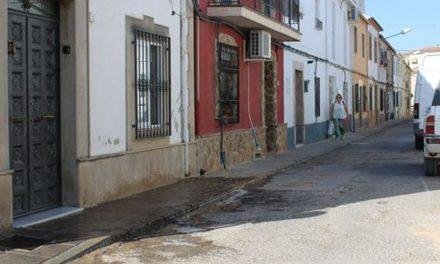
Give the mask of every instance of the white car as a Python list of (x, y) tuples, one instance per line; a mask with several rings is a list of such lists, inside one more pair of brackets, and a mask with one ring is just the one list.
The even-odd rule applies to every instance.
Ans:
[(440, 80), (440, 53), (427, 54), (427, 55), (423, 57), (418, 73), (414, 99), (414, 116), (413, 120), (414, 124), (415, 148), (418, 150), (422, 150), (424, 145), (424, 128), (425, 126), (424, 121), (431, 105), (436, 88)]
[(424, 119), (424, 152), (425, 174), (427, 176), (439, 176), (440, 146), (440, 84), (435, 93), (431, 107), (429, 108), (426, 116)]

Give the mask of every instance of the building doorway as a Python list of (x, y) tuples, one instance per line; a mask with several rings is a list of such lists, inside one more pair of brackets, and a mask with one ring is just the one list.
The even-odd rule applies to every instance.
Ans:
[(10, 166), (14, 170), (13, 179), (13, 211), (14, 217), (21, 216), (57, 207), (61, 205), (60, 149), (60, 138), (59, 59), (59, 12), (58, 2), (46, 0), (32, 2), (12, 0), (8, 2), (8, 38), (9, 50), (8, 54), (9, 108)]
[(304, 85), (303, 72), (298, 70), (295, 70), (295, 132), (296, 136), (295, 137), (297, 146), (303, 145), (305, 142), (305, 135), (304, 112)]

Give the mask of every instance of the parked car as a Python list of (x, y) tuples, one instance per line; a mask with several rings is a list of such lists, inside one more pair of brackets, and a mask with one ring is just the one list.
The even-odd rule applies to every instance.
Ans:
[(417, 79), (414, 102), (414, 122), (415, 148), (418, 150), (422, 150), (424, 145), (424, 129), (425, 125), (424, 123), (425, 117), (432, 102), (435, 90), (440, 80), (440, 53), (426, 55), (422, 60)]
[(425, 175), (428, 176), (438, 176), (439, 172), (440, 150), (440, 83), (435, 92), (432, 104), (428, 111), (428, 112), (424, 119), (425, 128), (424, 129), (424, 153)]

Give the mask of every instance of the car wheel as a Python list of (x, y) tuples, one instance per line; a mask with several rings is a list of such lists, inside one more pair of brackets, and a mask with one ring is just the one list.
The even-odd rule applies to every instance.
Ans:
[(430, 158), (426, 158), (424, 159), (425, 169), (425, 175), (428, 176), (438, 176), (438, 168), (439, 162), (438, 164), (438, 159)]
[(418, 150), (423, 150), (424, 145), (423, 138), (424, 137), (418, 136), (416, 134), (415, 139), (415, 149)]

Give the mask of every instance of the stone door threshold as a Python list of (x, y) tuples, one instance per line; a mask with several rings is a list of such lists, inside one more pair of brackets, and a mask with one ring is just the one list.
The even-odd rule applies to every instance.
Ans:
[(14, 219), (13, 226), (15, 228), (23, 228), (43, 223), (73, 215), (81, 213), (83, 210), (83, 208), (73, 207), (60, 207), (48, 210)]

